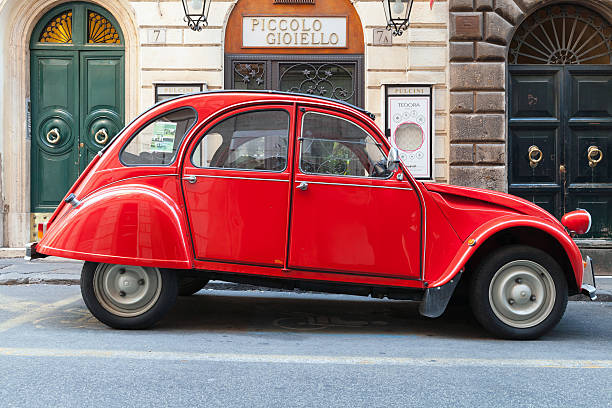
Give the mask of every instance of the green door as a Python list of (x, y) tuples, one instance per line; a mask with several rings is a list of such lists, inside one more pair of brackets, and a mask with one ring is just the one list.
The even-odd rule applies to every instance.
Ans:
[(67, 3), (50, 11), (39, 23), (33, 33), (31, 45), (31, 101), (32, 117), (31, 140), (31, 212), (42, 213), (53, 211), (67, 191), (97, 152), (107, 144), (124, 125), (124, 55), (123, 38), (116, 22), (104, 9), (89, 3)]

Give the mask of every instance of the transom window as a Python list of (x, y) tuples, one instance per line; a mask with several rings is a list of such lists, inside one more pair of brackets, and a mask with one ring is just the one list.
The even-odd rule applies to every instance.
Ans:
[(123, 164), (134, 166), (161, 165), (168, 165), (175, 161), (177, 151), (187, 133), (196, 121), (196, 112), (191, 108), (182, 108), (164, 115), (158, 118), (146, 125), (141, 129), (128, 142), (120, 154), (120, 159)]
[(379, 144), (374, 140), (372, 136), (360, 127), (349, 121), (335, 116), (314, 112), (307, 112), (303, 117), (302, 126), (300, 156), (300, 170), (305, 173), (361, 177), (385, 178), (389, 176), (386, 166), (386, 158)]
[(270, 171), (283, 171), (287, 165), (289, 129), (289, 113), (284, 110), (264, 110), (242, 113), (238, 114), (220, 122), (207, 132), (194, 150), (192, 157), (192, 162), (194, 166), (202, 168), (215, 168)]

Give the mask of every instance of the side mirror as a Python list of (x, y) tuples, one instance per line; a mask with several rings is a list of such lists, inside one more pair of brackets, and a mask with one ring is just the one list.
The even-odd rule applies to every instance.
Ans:
[(387, 171), (392, 174), (393, 173), (398, 169), (400, 161), (399, 155), (399, 151), (398, 147), (392, 146), (389, 151), (389, 152), (387, 160)]

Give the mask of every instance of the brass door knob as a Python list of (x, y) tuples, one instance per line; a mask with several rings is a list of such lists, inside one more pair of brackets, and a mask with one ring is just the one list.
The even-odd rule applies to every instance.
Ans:
[(603, 159), (603, 152), (596, 146), (593, 145), (588, 148), (587, 157), (589, 162), (589, 166), (592, 168), (596, 167), (599, 162)]
[(109, 138), (107, 131), (105, 128), (101, 128), (95, 133), (94, 138), (97, 144), (103, 145), (106, 144)]
[(543, 158), (543, 154), (541, 150), (535, 145), (533, 145), (529, 147), (528, 152), (528, 158), (530, 162), (530, 164), (529, 162), (531, 168), (536, 168), (539, 164)]
[(46, 139), (48, 143), (52, 144), (56, 144), (60, 141), (61, 137), (60, 132), (58, 128), (52, 128), (46, 135)]

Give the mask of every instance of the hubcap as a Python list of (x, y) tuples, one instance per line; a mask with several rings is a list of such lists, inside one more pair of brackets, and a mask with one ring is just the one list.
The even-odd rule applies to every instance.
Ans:
[(554, 305), (556, 296), (554, 282), (551, 276), (545, 268), (536, 262), (525, 260), (516, 260), (508, 263), (500, 268), (493, 277), (489, 286), (489, 301), (495, 315), (504, 323), (516, 328), (527, 328), (535, 326), (540, 323), (548, 317)]
[(101, 305), (108, 311), (116, 315), (124, 317), (131, 317), (143, 314), (153, 306), (159, 297), (161, 290), (161, 275), (158, 268), (147, 268), (135, 266), (104, 264), (99, 264), (94, 274), (94, 292)]

